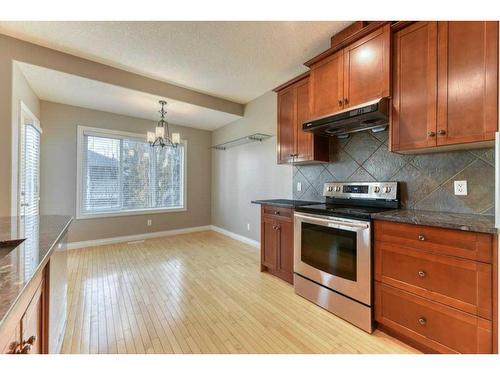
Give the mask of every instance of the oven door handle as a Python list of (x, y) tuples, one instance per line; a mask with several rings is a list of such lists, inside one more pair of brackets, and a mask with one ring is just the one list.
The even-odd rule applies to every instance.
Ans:
[(332, 219), (325, 219), (313, 217), (297, 214), (295, 214), (295, 217), (307, 222), (314, 224), (335, 228), (340, 229), (344, 229), (350, 231), (357, 231), (370, 228), (368, 224), (354, 223), (336, 220)]

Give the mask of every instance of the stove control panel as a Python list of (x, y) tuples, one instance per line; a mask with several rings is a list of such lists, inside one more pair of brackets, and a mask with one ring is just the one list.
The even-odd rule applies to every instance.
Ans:
[(347, 198), (366, 199), (396, 200), (398, 196), (398, 182), (332, 182), (324, 184), (323, 195), (327, 197)]

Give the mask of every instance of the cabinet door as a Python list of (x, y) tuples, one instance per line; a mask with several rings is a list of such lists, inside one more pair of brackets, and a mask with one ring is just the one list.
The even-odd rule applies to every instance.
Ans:
[(430, 147), (436, 146), (437, 88), (437, 22), (418, 22), (394, 34), (394, 41), (392, 127), (392, 150), (396, 151)]
[(309, 80), (307, 79), (300, 82), (296, 87), (296, 150), (297, 156), (295, 160), (297, 162), (313, 160), (313, 134), (309, 132), (304, 132), (302, 126), (304, 122), (310, 119), (309, 102)]
[(278, 263), (277, 270), (282, 278), (290, 283), (293, 283), (293, 223), (286, 221), (277, 221), (278, 229)]
[(315, 118), (336, 112), (343, 108), (343, 55), (343, 51), (341, 50), (331, 56), (312, 66), (309, 79), (310, 109), (310, 118)]
[(277, 230), (276, 221), (268, 218), (261, 215), (261, 263), (270, 271), (275, 271), (277, 266), (278, 250), (278, 245)]
[(498, 97), (498, 22), (484, 22), (458, 21), (456, 22), (438, 22), (438, 102), (437, 139), (438, 145), (444, 145), (493, 140), (497, 125)]
[(295, 147), (295, 112), (296, 92), (293, 86), (278, 94), (278, 134), (277, 141), (278, 163), (287, 163), (292, 161)]
[(21, 351), (24, 354), (42, 354), (42, 338), (43, 322), (44, 306), (43, 281), (38, 288), (21, 321), (22, 342)]
[(344, 49), (344, 107), (349, 107), (390, 95), (390, 26), (386, 25)]
[[(19, 322), (11, 327), (10, 327), (5, 330), (7, 332), (2, 332), (2, 337), (0, 337), (0, 354), (16, 354), (20, 347), (21, 337), (21, 330)], [(8, 323), (3, 323), (6, 324)]]

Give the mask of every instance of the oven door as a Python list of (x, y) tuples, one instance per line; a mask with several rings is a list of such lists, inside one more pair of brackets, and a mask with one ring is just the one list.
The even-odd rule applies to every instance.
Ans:
[(371, 305), (372, 270), (371, 263), (371, 227), (370, 222), (300, 213), (296, 212), (294, 216), (294, 272), (313, 281), (367, 305)]

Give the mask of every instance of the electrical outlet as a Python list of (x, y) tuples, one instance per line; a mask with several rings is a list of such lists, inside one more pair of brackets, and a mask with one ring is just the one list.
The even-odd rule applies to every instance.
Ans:
[(250, 231), (250, 223), (247, 223), (247, 231)]
[(467, 182), (466, 180), (462, 180), (460, 181), (454, 181), (454, 194), (457, 195), (461, 195), (466, 196), (467, 194)]
[(147, 221), (147, 226), (151, 226), (152, 225), (152, 221), (153, 220), (149, 219)]
[(297, 191), (300, 192), (302, 191), (302, 186), (301, 182), (297, 182)]

